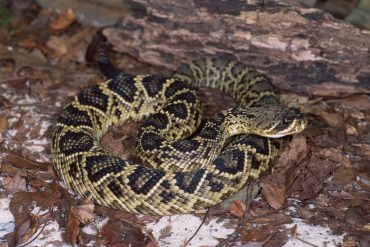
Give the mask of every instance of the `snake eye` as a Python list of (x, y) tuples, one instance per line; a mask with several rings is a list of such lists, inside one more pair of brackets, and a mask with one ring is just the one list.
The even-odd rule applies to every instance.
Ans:
[(291, 123), (293, 119), (290, 117), (284, 117), (283, 121), (281, 122), (285, 125), (289, 125)]

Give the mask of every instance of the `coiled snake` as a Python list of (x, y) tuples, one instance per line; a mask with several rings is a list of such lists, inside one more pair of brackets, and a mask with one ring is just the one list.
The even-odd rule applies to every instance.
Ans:
[[(83, 197), (91, 195), (94, 201), (102, 205), (130, 212), (154, 215), (165, 215), (189, 212), (217, 204), (242, 188), (249, 180), (258, 178), (264, 172), (275, 157), (279, 142), (276, 138), (300, 132), (306, 127), (306, 118), (297, 108), (288, 108), (281, 105), (268, 78), (242, 63), (222, 58), (213, 58), (201, 59), (182, 66), (170, 79), (154, 75), (143, 75), (131, 76), (115, 69), (103, 54), (100, 59), (100, 68), (110, 80), (84, 90), (67, 105), (59, 116), (53, 135), (52, 146), (52, 158), (57, 173), (72, 190)], [(142, 160), (143, 164), (134, 164), (113, 156), (102, 148), (99, 142), (100, 137), (111, 127), (122, 123), (127, 120), (144, 120), (138, 131), (136, 150)], [(201, 122), (200, 102), (196, 95), (195, 87), (206, 87), (217, 88), (232, 95), (238, 106), (218, 113), (194, 134)], [(236, 135), (232, 141), (225, 146), (225, 141)]]

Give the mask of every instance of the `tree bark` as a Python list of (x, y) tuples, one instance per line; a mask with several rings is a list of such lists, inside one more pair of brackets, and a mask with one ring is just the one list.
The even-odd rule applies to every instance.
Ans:
[(111, 27), (103, 29), (103, 34), (113, 46), (114, 51), (126, 53), (154, 66), (158, 67), (159, 72), (164, 70), (173, 71), (182, 63), (202, 57), (226, 54), (255, 67), (272, 78), (275, 85), (281, 89), (310, 95), (339, 97), (359, 93), (370, 93), (370, 32), (358, 29), (317, 9), (306, 9), (280, 2), (267, 1), (263, 4), (254, 2), (231, 0), (183, 0), (179, 1), (165, 0), (134, 0), (145, 7), (148, 15), (139, 18), (132, 16), (123, 19), (117, 27)]

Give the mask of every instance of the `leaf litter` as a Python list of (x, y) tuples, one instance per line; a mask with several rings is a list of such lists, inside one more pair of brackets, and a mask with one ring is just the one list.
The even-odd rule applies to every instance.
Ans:
[[(17, 34), (4, 33), (10, 37), (0, 39), (0, 93), (1, 97), (0, 128), (0, 210), (1, 214), (0, 221), (1, 242), (8, 241), (8, 245), (23, 244), (30, 246), (67, 246), (71, 244), (117, 246), (181, 246), (190, 239), (189, 246), (246, 244), (252, 242), (265, 246), (324, 246), (348, 245), (355, 242), (364, 247), (369, 244), (370, 152), (370, 98), (366, 93), (340, 98), (327, 92), (327, 98), (298, 95), (293, 92), (282, 94), (282, 102), (295, 105), (308, 114), (309, 126), (303, 133), (285, 141), (272, 173), (267, 173), (260, 181), (261, 191), (255, 198), (249, 197), (247, 201), (235, 200), (226, 208), (214, 207), (207, 216), (194, 214), (162, 217), (137, 216), (95, 205), (90, 201), (77, 198), (61, 184), (50, 162), (50, 152), (51, 128), (61, 108), (69, 99), (83, 88), (103, 80), (102, 76), (85, 58), (85, 53), (92, 37), (99, 30), (79, 24), (73, 9), (59, 12), (44, 9), (36, 4), (27, 4), (14, 1), (15, 21), (10, 24)], [(138, 123), (129, 123), (109, 131), (102, 139), (102, 144), (114, 154), (134, 161), (138, 158), (133, 154), (134, 138)], [(214, 90), (201, 89), (200, 94), (205, 101), (203, 107), (207, 118), (223, 108), (234, 106), (230, 98)], [(140, 72), (161, 72), (161, 68), (151, 68), (123, 54), (113, 54), (121, 67)], [(204, 221), (202, 227), (195, 233), (196, 228)], [(30, 15), (33, 21), (29, 22)]]

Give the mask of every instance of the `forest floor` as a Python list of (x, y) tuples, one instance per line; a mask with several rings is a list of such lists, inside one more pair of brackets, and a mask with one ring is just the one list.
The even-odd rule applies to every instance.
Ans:
[[(207, 212), (167, 217), (138, 216), (103, 207), (77, 197), (58, 178), (51, 163), (50, 154), (51, 133), (58, 115), (69, 99), (82, 89), (105, 80), (94, 63), (86, 60), (86, 53), (93, 37), (100, 29), (78, 23), (74, 11), (55, 12), (42, 8), (34, 3), (25, 1), (8, 12), (1, 5), (0, 41), (0, 245), (39, 246), (68, 246), (78, 243), (82, 246), (212, 246), (232, 246), (236, 245), (257, 246), (370, 246), (370, 99), (368, 94), (360, 93), (352, 96), (320, 98), (288, 92), (280, 92), (281, 101), (286, 104), (294, 104), (307, 114), (309, 121), (308, 129), (285, 143), (277, 160), (273, 172), (267, 172), (258, 183), (262, 188), (253, 199), (248, 192), (245, 200), (234, 199), (227, 206), (214, 207)], [(128, 123), (107, 132), (101, 141), (102, 145), (115, 155), (132, 159), (135, 140), (135, 132), (139, 123)], [(200, 93), (206, 117), (233, 104), (230, 98), (213, 90), (201, 89)], [(160, 68), (151, 67), (124, 54), (112, 54), (112, 58), (119, 67), (137, 73), (161, 73)]]

